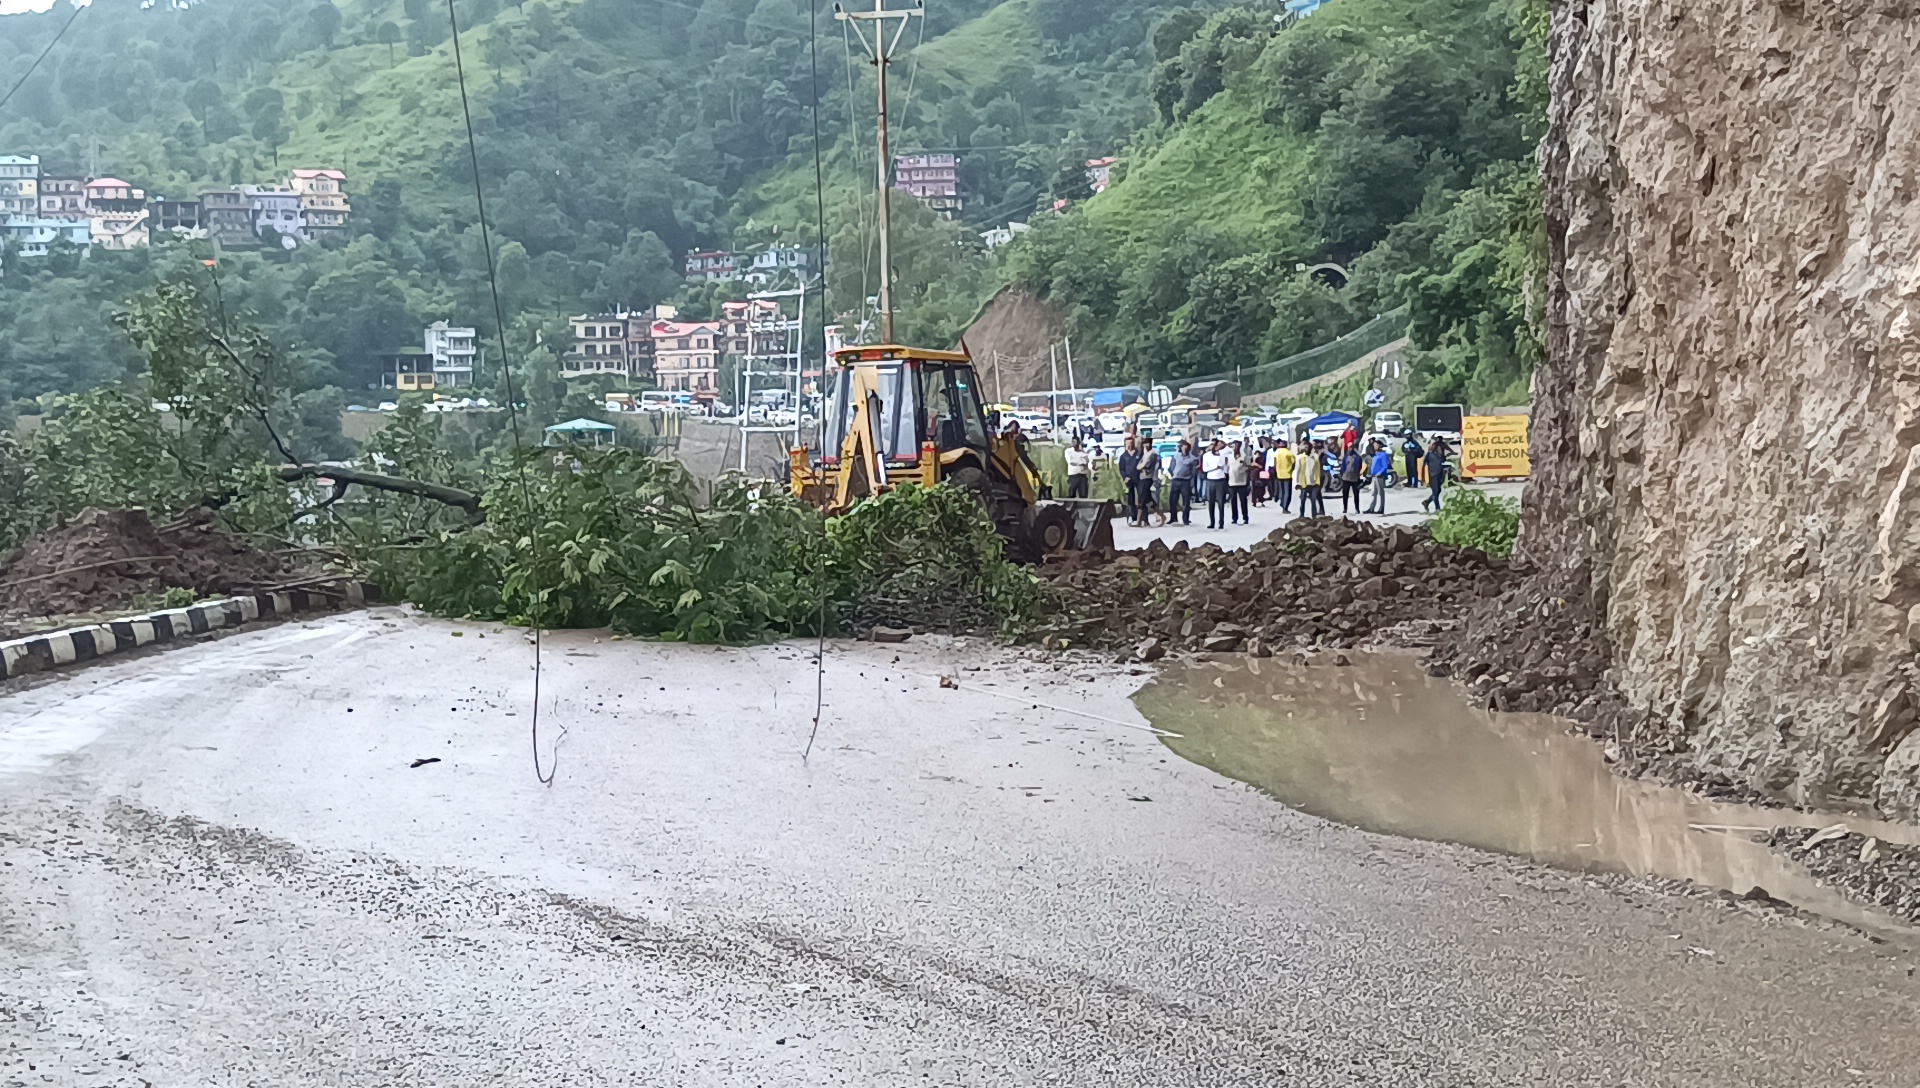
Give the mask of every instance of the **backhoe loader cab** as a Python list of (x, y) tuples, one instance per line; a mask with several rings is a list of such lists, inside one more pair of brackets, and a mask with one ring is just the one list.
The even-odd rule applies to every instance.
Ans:
[(1112, 545), (1110, 502), (1051, 502), (1044, 484), (1014, 437), (1000, 434), (986, 412), (977, 374), (967, 354), (884, 345), (849, 348), (835, 354), (829, 373), (829, 393), (818, 463), (804, 447), (792, 451), (791, 476), (794, 492), (830, 514), (842, 514), (860, 500), (907, 481), (930, 488), (946, 481), (977, 493), (1016, 555), (1032, 560), (1064, 550)]

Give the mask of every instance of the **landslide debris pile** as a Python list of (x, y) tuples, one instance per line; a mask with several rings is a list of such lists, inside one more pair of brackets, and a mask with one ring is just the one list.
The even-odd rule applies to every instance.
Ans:
[(1051, 582), (1058, 612), (1038, 632), (1050, 643), (1123, 651), (1134, 659), (1151, 661), (1171, 651), (1244, 652), (1263, 657), (1290, 648), (1349, 648), (1384, 638), (1391, 628), (1397, 641), (1430, 645), (1460, 617), (1467, 603), (1500, 594), (1513, 574), (1507, 561), (1474, 549), (1438, 544), (1425, 530), (1342, 520), (1315, 519), (1290, 522), (1247, 551), (1229, 552), (1209, 543), (1196, 548), (1160, 543), (1110, 558), (1086, 552), (1044, 569)]
[(143, 509), (87, 509), (68, 521), (37, 534), (0, 559), (0, 632), (33, 618), (101, 612), (129, 608), (140, 598), (174, 589), (191, 590), (197, 597), (264, 589), (296, 578), (299, 573), (283, 558), (258, 551), (204, 520), (189, 520), (157, 528)]

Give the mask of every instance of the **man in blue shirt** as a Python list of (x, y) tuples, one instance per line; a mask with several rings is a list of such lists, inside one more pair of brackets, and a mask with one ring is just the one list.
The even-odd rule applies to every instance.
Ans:
[(1365, 513), (1384, 516), (1386, 512), (1386, 479), (1392, 468), (1392, 458), (1382, 441), (1376, 439), (1371, 443), (1368, 470), (1371, 485), (1369, 505)]
[(1178, 444), (1177, 452), (1170, 457), (1169, 470), (1171, 485), (1168, 516), (1170, 524), (1177, 519), (1181, 525), (1190, 525), (1195, 483), (1201, 458), (1193, 452), (1190, 442), (1182, 438)]

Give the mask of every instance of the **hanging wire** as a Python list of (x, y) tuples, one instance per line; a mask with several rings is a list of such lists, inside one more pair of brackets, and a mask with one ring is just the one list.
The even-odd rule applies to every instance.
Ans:
[(537, 579), (541, 568), (540, 527), (528, 480), (523, 436), (508, 344), (508, 336), (500, 294), (481, 177), (475, 131), (465, 77), (459, 27), (454, 0), (447, 0), (447, 10), (452, 36), (453, 52), (473, 175), (474, 192), (505, 383), (520, 488), (530, 528), (529, 538), (535, 575), (528, 588), (532, 598), (531, 621), (534, 639), (534, 680), (531, 737), (536, 778), (543, 785), (551, 786), (557, 775), (558, 749), (568, 733), (564, 727), (556, 738), (553, 765), (543, 771), (539, 740), (543, 647), (542, 598)]
[[(817, 280), (820, 288), (820, 309), (822, 324), (822, 385), (826, 385), (826, 375), (832, 360), (827, 358), (825, 333), (827, 300), (826, 275), (828, 249), (826, 222), (824, 172), (820, 134), (821, 95), (819, 77), (817, 20), (819, 3), (826, 0), (815, 0), (809, 6), (810, 48), (814, 169), (816, 177), (816, 199), (818, 254)], [(816, 653), (816, 705), (811, 728), (802, 763), (808, 760), (817, 737), (824, 711), (824, 659), (826, 643), (828, 600), (826, 590), (824, 549), (816, 549), (817, 587), (820, 593)], [(804, 351), (801, 365), (804, 371)]]
[(9, 89), (4, 97), (0, 97), (0, 110), (6, 106), (61, 40), (76, 20), (84, 7), (76, 3), (70, 15), (53, 38)]

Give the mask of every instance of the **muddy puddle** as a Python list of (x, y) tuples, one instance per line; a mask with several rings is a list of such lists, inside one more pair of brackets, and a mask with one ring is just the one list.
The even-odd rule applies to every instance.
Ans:
[(1353, 655), (1351, 667), (1293, 665), (1278, 660), (1199, 664), (1171, 668), (1135, 697), (1141, 712), (1156, 726), (1181, 735), (1163, 740), (1178, 755), (1257, 788), (1296, 809), (1368, 831), (1469, 845), (1575, 870), (1678, 878), (1744, 895), (1755, 887), (1807, 910), (1884, 932), (1901, 929), (1894, 921), (1850, 902), (1752, 839), (1766, 828), (1840, 823), (1896, 841), (1913, 841), (1913, 831), (1869, 821), (1715, 802), (1681, 790), (1619, 777), (1605, 765), (1600, 746), (1547, 715), (1493, 714), (1472, 707), (1453, 684), (1427, 676), (1419, 662), (1401, 655)]

